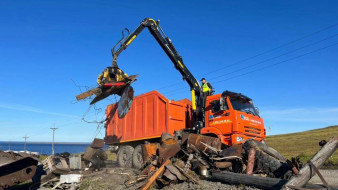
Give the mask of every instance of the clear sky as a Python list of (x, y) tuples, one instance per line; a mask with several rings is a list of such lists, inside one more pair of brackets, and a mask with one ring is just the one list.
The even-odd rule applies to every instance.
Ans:
[[(172, 41), (189, 69), (198, 79), (203, 76), (214, 86), (217, 94), (227, 90), (240, 92), (254, 99), (254, 103), (259, 108), (269, 135), (308, 130), (338, 124), (338, 103), (337, 99), (338, 65), (338, 1), (311, 1), (307, 0), (291, 1), (224, 1), (220, 0), (158, 1), (109, 1), (103, 0), (93, 1), (83, 0), (79, 1), (59, 0), (55, 1), (35, 0), (30, 1), (2, 0), (0, 4), (0, 141), (22, 141), (24, 135), (30, 136), (28, 141), (50, 141), (53, 133), (49, 128), (54, 125), (59, 128), (56, 132), (56, 141), (79, 142), (90, 142), (94, 136), (103, 137), (105, 132), (99, 124), (82, 122), (83, 115), (86, 121), (102, 121), (106, 105), (115, 101), (113, 97), (97, 104), (95, 109), (89, 106), (89, 101), (76, 102), (74, 97), (87, 87), (95, 87), (97, 76), (103, 69), (111, 64), (110, 48), (121, 38), (121, 30), (126, 27), (133, 30), (138, 26), (142, 19), (148, 17), (161, 20), (160, 24)], [(139, 80), (133, 84), (136, 95), (156, 89), (168, 97), (176, 100), (190, 97), (189, 88), (160, 47), (146, 29), (119, 58), (119, 66), (129, 74), (140, 74)]]

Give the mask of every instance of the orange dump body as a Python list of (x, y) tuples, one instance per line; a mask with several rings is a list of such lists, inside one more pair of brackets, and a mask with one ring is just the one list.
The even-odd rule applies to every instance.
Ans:
[(151, 92), (140, 95), (134, 98), (131, 108), (124, 118), (118, 118), (117, 104), (109, 105), (106, 110), (106, 115), (107, 119), (106, 124), (106, 131), (105, 144), (115, 144), (122, 143), (159, 138), (163, 132), (167, 132), (173, 134), (174, 132), (182, 129), (191, 127), (191, 120), (192, 116), (191, 111), (191, 102), (186, 99), (179, 101), (173, 101), (169, 100), (158, 92), (156, 91), (151, 91)]

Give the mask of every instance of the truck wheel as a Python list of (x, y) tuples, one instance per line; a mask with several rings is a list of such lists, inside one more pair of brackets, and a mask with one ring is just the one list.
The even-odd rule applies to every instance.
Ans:
[(141, 169), (143, 167), (144, 163), (143, 154), (142, 145), (138, 145), (134, 150), (133, 155), (133, 166), (138, 169)]
[(251, 140), (249, 140), (245, 142), (243, 147), (247, 156), (249, 153), (250, 148), (255, 148), (256, 152), (255, 157), (255, 170), (260, 171), (261, 171), (269, 176), (268, 177), (276, 178), (287, 179), (291, 178), (292, 174), (291, 168), (288, 165), (288, 164), (270, 155), (266, 152), (259, 146), (260, 142), (255, 141)]
[(125, 146), (120, 147), (120, 150), (118, 151), (117, 158), (118, 165), (122, 167), (132, 167), (132, 156), (134, 149), (132, 146), (127, 145)]

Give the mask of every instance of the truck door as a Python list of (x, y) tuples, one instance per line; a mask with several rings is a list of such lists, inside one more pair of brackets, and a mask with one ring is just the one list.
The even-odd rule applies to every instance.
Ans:
[(222, 97), (219, 99), (211, 101), (209, 105), (208, 104), (209, 109), (207, 109), (208, 111), (208, 118), (206, 118), (207, 126), (216, 128), (221, 131), (221, 132), (224, 136), (231, 135), (232, 131), (232, 121), (230, 113), (230, 111), (226, 98)]

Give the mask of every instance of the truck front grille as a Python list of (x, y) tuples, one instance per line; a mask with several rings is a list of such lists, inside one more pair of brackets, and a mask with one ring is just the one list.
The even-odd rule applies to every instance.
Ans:
[(244, 126), (244, 128), (245, 132), (256, 136), (261, 134), (262, 133), (261, 129), (256, 128), (247, 126)]

